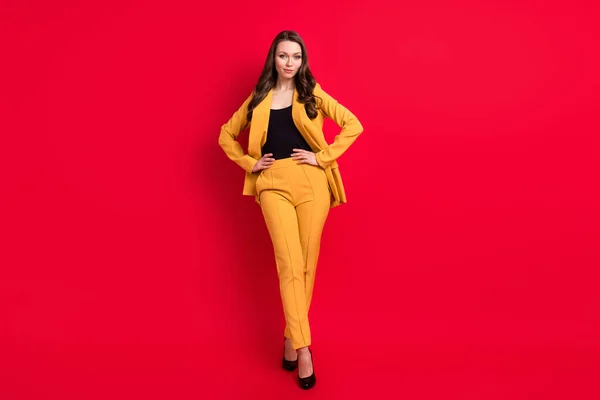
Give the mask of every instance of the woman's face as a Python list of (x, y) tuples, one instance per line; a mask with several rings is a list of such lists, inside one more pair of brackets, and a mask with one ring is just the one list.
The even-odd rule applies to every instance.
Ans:
[(302, 63), (302, 57), (301, 48), (298, 43), (290, 41), (282, 41), (277, 45), (275, 55), (275, 64), (276, 70), (280, 78), (285, 78), (289, 79), (295, 76)]

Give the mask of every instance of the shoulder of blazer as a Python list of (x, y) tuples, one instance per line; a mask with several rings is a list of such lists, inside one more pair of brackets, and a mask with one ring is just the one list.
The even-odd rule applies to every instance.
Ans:
[(319, 83), (316, 83), (315, 87), (313, 90), (313, 94), (316, 98), (316, 105), (319, 112), (325, 117), (331, 118), (334, 110), (340, 104), (334, 98), (324, 91)]
[(322, 97), (324, 93), (325, 94), (321, 87), (322, 86), (318, 83), (317, 82), (313, 90), (313, 95), (320, 97)]
[(337, 103), (328, 93), (324, 91), (319, 83), (316, 83), (315, 87), (313, 90), (313, 95), (318, 98), (316, 100), (317, 104), (317, 108), (323, 112), (324, 112), (323, 108), (327, 106), (331, 105), (332, 101), (336, 103)]

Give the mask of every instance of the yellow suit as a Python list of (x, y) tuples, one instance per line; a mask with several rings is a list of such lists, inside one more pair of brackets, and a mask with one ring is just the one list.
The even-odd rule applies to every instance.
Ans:
[[(325, 169), (331, 195), (331, 208), (347, 202), (343, 184), (336, 159), (342, 155), (363, 131), (362, 125), (350, 111), (321, 89), (320, 84), (317, 83), (313, 92), (317, 99), (318, 116), (312, 121), (307, 115), (303, 104), (298, 101), (298, 91), (294, 90), (292, 109), (294, 123), (316, 155), (318, 164)], [(218, 142), (229, 158), (242, 167), (246, 172), (243, 190), (243, 195), (249, 195), (256, 196), (256, 201), (260, 203), (255, 187), (258, 173), (252, 173), (253, 167), (262, 156), (261, 149), (266, 140), (273, 91), (270, 90), (264, 100), (253, 109), (252, 121), (246, 121), (247, 107), (252, 98), (252, 94), (248, 97), (227, 123), (222, 126)], [(322, 130), (325, 117), (329, 117), (342, 129), (331, 144), (327, 143)], [(239, 134), (250, 127), (248, 147), (248, 154), (245, 154), (240, 144), (235, 140)]]
[[(272, 90), (254, 110), (251, 123), (246, 120), (247, 108), (252, 96), (247, 99), (227, 123), (223, 125), (219, 138), (219, 143), (229, 158), (246, 170), (246, 177), (243, 194), (256, 196), (256, 200), (260, 205), (273, 244), (286, 323), (284, 336), (290, 338), (294, 349), (308, 346), (312, 343), (308, 316), (313, 290), (322, 230), (330, 208), (347, 202), (336, 159), (346, 151), (363, 129), (360, 123), (353, 114), (321, 89), (318, 83), (314, 90), (317, 101), (318, 116), (312, 121), (308, 117), (303, 104), (298, 102), (298, 92), (294, 91), (291, 114), (293, 122), (316, 155), (318, 166), (300, 164), (291, 157), (278, 159), (267, 169), (252, 173), (253, 168), (262, 154), (261, 148), (266, 141), (267, 131), (271, 110)], [(342, 129), (331, 145), (326, 142), (322, 130), (324, 117), (331, 117)], [(236, 137), (249, 126), (250, 130), (248, 154), (244, 153)]]

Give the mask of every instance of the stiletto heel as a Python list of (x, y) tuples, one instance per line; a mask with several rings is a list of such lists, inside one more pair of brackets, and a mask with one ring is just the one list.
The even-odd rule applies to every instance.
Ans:
[(309, 376), (301, 379), (298, 372), (298, 385), (303, 389), (308, 389), (312, 388), (315, 384), (316, 382), (316, 378), (314, 370), (314, 364), (313, 359), (312, 352), (309, 347), (309, 351), (311, 355), (311, 361), (313, 364), (313, 371), (312, 375)]
[(282, 368), (288, 371), (292, 371), (296, 369), (298, 365), (298, 359), (291, 361), (287, 360), (285, 357), (285, 336), (284, 339), (284, 347), (282, 361)]

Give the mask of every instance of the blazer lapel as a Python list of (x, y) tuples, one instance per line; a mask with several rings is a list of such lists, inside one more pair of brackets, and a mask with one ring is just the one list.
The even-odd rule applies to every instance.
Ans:
[(312, 130), (310, 128), (311, 122), (306, 113), (304, 104), (300, 103), (298, 100), (299, 95), (298, 91), (294, 89), (292, 112), (293, 121), (300, 132), (311, 148), (316, 152), (321, 150), (321, 148), (312, 134)]
[(248, 151), (251, 156), (257, 159), (261, 158), (262, 154), (261, 149), (266, 140), (266, 135), (269, 121), (273, 90), (272, 88), (263, 100), (254, 108), (252, 118), (249, 138)]

